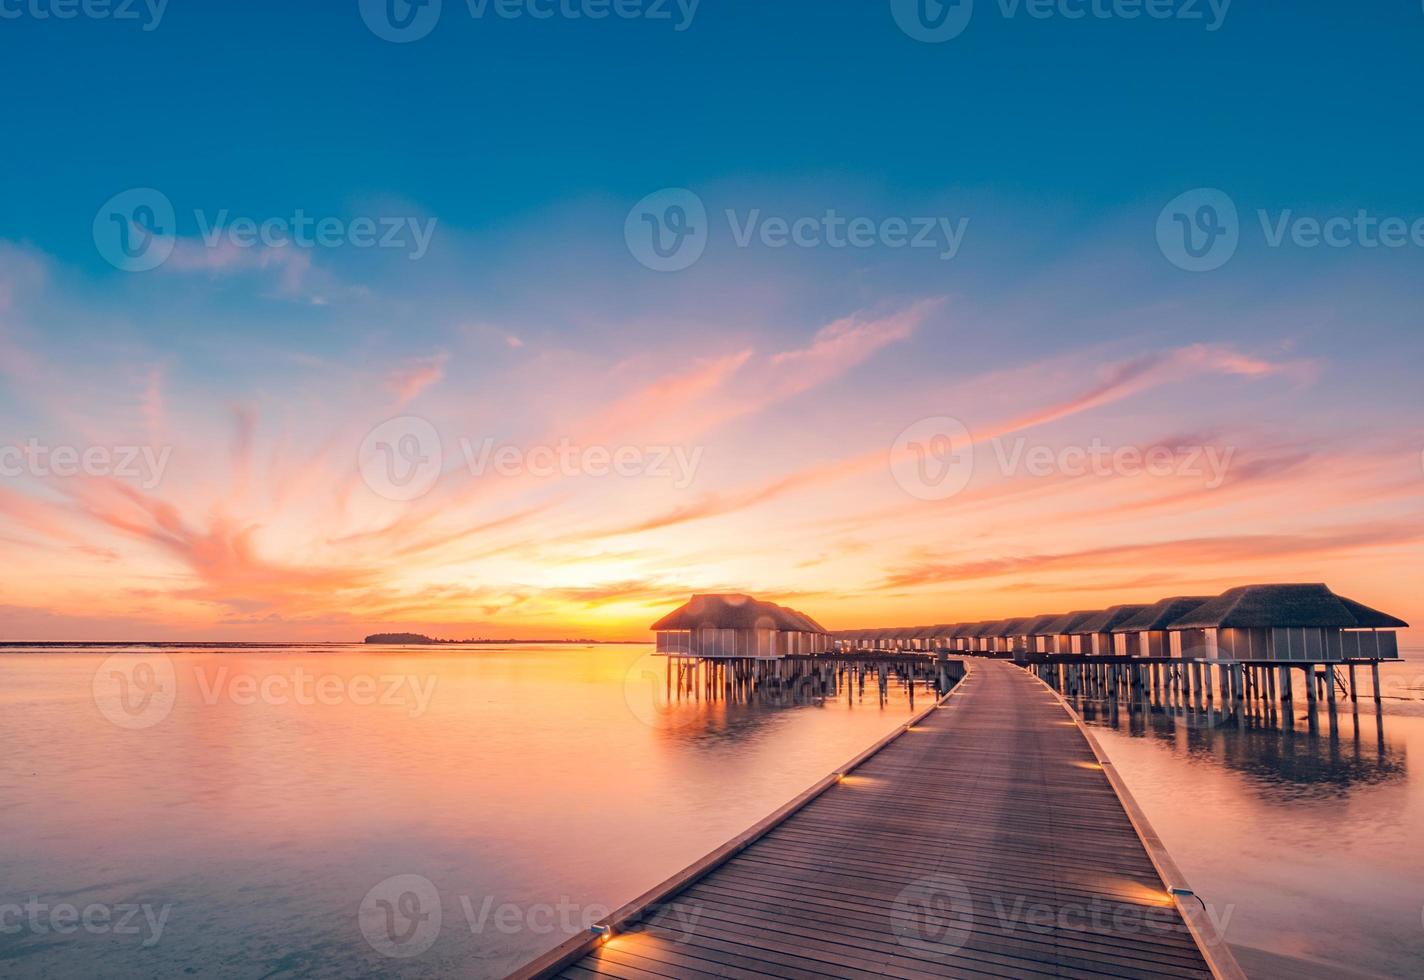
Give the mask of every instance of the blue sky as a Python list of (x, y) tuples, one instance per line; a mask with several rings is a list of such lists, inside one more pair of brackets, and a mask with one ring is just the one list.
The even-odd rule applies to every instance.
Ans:
[(197, 3), (171, 0), (158, 29), (145, 34), (135, 22), (0, 21), (7, 98), (0, 119), (12, 139), (0, 201), (7, 231), (74, 262), (93, 261), (86, 230), (94, 208), (117, 189), (148, 183), (184, 200), (220, 199), (241, 210), (338, 209), (370, 194), (403, 196), (460, 227), (477, 230), (589, 195), (624, 197), (667, 185), (693, 186), (731, 177), (839, 177), (901, 196), (986, 188), (1034, 206), (1071, 209), (1080, 221), (1188, 186), (1216, 185), (1266, 203), (1348, 201), (1394, 210), (1420, 206), (1418, 96), (1424, 82), (1423, 13), (1416, 3), (1235, 2), (1215, 33), (1198, 22), (1004, 17), (996, 3), (980, 0), (967, 32), (947, 44), (918, 44), (896, 28), (886, 2), (702, 2), (690, 28), (678, 33), (667, 22), (473, 19), (452, 0), (431, 35), (407, 46), (384, 43), (367, 31), (353, 2), (295, 4), (271, 0)]
[[(249, 583), (313, 560), (361, 565), (331, 545), (393, 517), (361, 509), (309, 541), (292, 531), (305, 519), (234, 491), (260, 458), (277, 473), (294, 444), (339, 471), (351, 434), (403, 410), (431, 417), (445, 436), (473, 427), (526, 440), (645, 409), (680, 424), (709, 452), (697, 487), (628, 503), (580, 490), (564, 500), (585, 522), (621, 507), (702, 515), (700, 533), (760, 541), (780, 553), (859, 555), (855, 513), (888, 511), (886, 474), (839, 496), (818, 481), (923, 417), (948, 413), (994, 433), (1017, 420), (1052, 441), (1180, 437), (1225, 441), (1301, 472), (1286, 500), (1245, 514), (1215, 495), (1168, 511), (1160, 532), (1178, 542), (1207, 530), (1244, 535), (1270, 517), (1282, 538), (1333, 528), (1334, 540), (1374, 541), (1378, 522), (1420, 523), (1397, 503), (1399, 482), (1417, 476), (1423, 247), (1270, 247), (1258, 217), (1423, 219), (1424, 10), (1418, 3), (1232, 2), (1220, 21), (1208, 2), (1169, 4), (1203, 19), (1035, 16), (1009, 0), (975, 0), (967, 29), (944, 43), (921, 43), (897, 26), (890, 0), (702, 0), (684, 31), (671, 20), (471, 17), (463, 0), (449, 0), (427, 37), (394, 45), (367, 28), (357, 2), (168, 2), (159, 23), (34, 17), (54, 0), (9, 1), (0, 20), (0, 131), (7, 137), (0, 193), (0, 396), (11, 439), (139, 438), (171, 429), (191, 464), (137, 521), (117, 517), (99, 530), (107, 560), (143, 570), (117, 592), (50, 535), (64, 523), (42, 507), (0, 534), (36, 559), (17, 566), (30, 622), (51, 623), (45, 583), (83, 579), (111, 637), (125, 602), (156, 601), (147, 630), (173, 616), (197, 632), (203, 616), (284, 617), (276, 630), (347, 628), (328, 603), (278, 603)], [(480, 598), (459, 623), (479, 623), (489, 608), (599, 627), (579, 618), (549, 560), (511, 566), (460, 554), (382, 580), (385, 598), (450, 587)], [(204, 247), (198, 224), (221, 213), (260, 220), (297, 214), (435, 222), (428, 252)], [(964, 221), (963, 247), (948, 261), (931, 249), (738, 246), (725, 215), (799, 218), (833, 210), (847, 218)], [(596, 576), (617, 625), (642, 621), (641, 597), (731, 584), (784, 592), (799, 586), (795, 564), (729, 565), (696, 549), (664, 564), (607, 562)], [(1066, 584), (976, 572), (890, 596), (876, 582), (907, 579), (889, 552), (806, 586), (886, 617), (897, 600), (926, 606), (1039, 586), (1083, 604)], [(690, 188), (710, 215), (705, 256), (678, 273), (653, 272), (635, 261), (623, 233), (634, 202), (665, 188)], [(95, 245), (96, 212), (129, 188), (157, 188), (176, 210), (175, 258), (151, 272), (119, 272)], [(1172, 264), (1155, 234), (1169, 200), (1203, 187), (1224, 191), (1240, 214), (1240, 246), (1219, 269), (1194, 273)], [(1306, 563), (1263, 543), (1259, 577), (1317, 576), (1378, 590), (1397, 556), (1365, 566), (1326, 549)], [(1029, 553), (1050, 518), (1035, 511), (943, 531)], [(1376, 497), (1330, 482), (1360, 513), (1299, 495), (1310, 474), (1378, 465)], [(65, 485), (26, 485), (21, 492), (82, 522), (102, 506)], [(554, 519), (527, 532), (565, 561), (568, 525)], [(616, 553), (675, 553), (678, 545), (632, 537), (599, 545)], [(135, 527), (180, 513), (183, 545)], [(788, 541), (782, 507), (826, 522)], [(815, 381), (772, 398), (790, 364)], [(1143, 527), (1099, 528), (1102, 541), (1141, 539)], [(1180, 582), (1199, 591), (1221, 576), (1216, 565)], [(944, 556), (917, 540), (918, 567), (940, 567)], [(784, 486), (818, 488), (799, 508)], [(219, 492), (200, 481), (214, 471), (232, 478)], [(518, 583), (509, 603), (488, 593)]]

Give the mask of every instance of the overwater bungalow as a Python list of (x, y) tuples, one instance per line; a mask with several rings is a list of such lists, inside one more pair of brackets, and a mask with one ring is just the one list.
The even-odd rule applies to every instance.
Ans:
[(720, 659), (778, 659), (789, 655), (814, 653), (826, 649), (826, 630), (807, 617), (787, 608), (742, 594), (695, 594), (686, 604), (651, 625), (656, 637), (656, 653), (669, 656)]
[(1048, 626), (1063, 618), (1064, 614), (1056, 613), (1034, 617), (1024, 626), (1023, 634), (1026, 652), (1037, 654), (1046, 654), (1051, 652), (1052, 634), (1047, 632)]
[(1231, 662), (1303, 662), (1322, 663), (1349, 660), (1398, 659), (1397, 629), (1409, 627), (1405, 621), (1334, 593), (1324, 584), (1247, 585), (1232, 589), (1184, 614), (1167, 626), (1183, 658)]
[(939, 650), (948, 648), (949, 642), (949, 634), (953, 628), (952, 624), (937, 624), (926, 629), (927, 650)]
[(966, 622), (952, 625), (947, 635), (948, 645), (952, 651), (968, 652), (970, 645), (972, 633), (984, 624), (980, 622)]
[(895, 636), (897, 649), (906, 650), (921, 650), (921, 637), (924, 627), (911, 627), (897, 630)]
[(1002, 621), (992, 632), (994, 643), (994, 653), (1002, 655), (1010, 655), (1017, 651), (1023, 651), (1023, 632), (1032, 621), (1032, 616)]
[(1136, 604), (1124, 604), (1111, 607), (1079, 627), (1085, 633), (1084, 652), (1094, 656), (1118, 656), (1113, 632), (1113, 628), (1128, 621), (1152, 606)]
[(1082, 629), (1083, 625), (1090, 622), (1101, 614), (1103, 610), (1080, 610), (1062, 616), (1043, 627), (1043, 635), (1048, 639), (1048, 648), (1045, 652), (1049, 654), (1070, 655), (1085, 655), (1085, 647), (1090, 647), (1090, 641), (1085, 642), (1086, 633)]
[(1169, 633), (1167, 626), (1214, 598), (1207, 596), (1180, 596), (1165, 599), (1144, 608), (1135, 615), (1109, 628), (1109, 632), (1113, 634), (1115, 656), (1157, 658), (1175, 657), (1181, 659), (1180, 634)]
[(999, 620), (995, 621), (985, 621), (969, 633), (969, 651), (979, 653), (988, 654), (996, 652), (996, 631), (1008, 620)]

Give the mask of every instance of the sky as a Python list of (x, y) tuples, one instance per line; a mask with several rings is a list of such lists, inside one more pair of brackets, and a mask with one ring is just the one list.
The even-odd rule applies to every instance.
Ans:
[(1423, 9), (1418, 3), (938, 0), (445, 0), (441, 3), (176, 0), (68, 7), (63, 0), (0, 0), (0, 347), (0, 638), (15, 640), (348, 640), (390, 628), (448, 637), (633, 637), (692, 592), (743, 591), (797, 606), (832, 628), (952, 622), (1085, 609), (1264, 582), (1316, 582), (1416, 622), (1424, 616), (1413, 578), (1424, 538), (1421, 355), (1424, 351)]

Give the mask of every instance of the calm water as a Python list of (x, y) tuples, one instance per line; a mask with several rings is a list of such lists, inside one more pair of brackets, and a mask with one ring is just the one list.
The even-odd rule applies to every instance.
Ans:
[[(903, 721), (911, 709), (899, 693), (883, 709), (871, 684), (864, 698), (782, 709), (666, 704), (660, 661), (636, 646), (388, 649), (358, 647), (176, 651), (0, 651), (0, 976), (51, 977), (454, 975), (499, 976), (649, 888), (760, 819)], [(401, 924), (404, 945), (389, 946), (385, 916)], [(425, 948), (410, 959), (382, 955)]]
[[(1333, 733), (1326, 710), (1318, 712), (1318, 732), (1311, 733), (1305, 709), (1296, 712), (1293, 732), (1280, 722), (1236, 727), (1159, 711), (1150, 720), (1120, 712), (1116, 721), (1099, 713), (1094, 731), (1184, 874), (1225, 926), (1225, 934), (1249, 975), (1267, 977), (1424, 977), (1424, 684), (1424, 654), (1408, 652), (1406, 661), (1382, 668), (1383, 714), (1377, 714), (1372, 700), (1361, 699), (1356, 714), (1347, 701), (1339, 704)], [(1362, 688), (1369, 690), (1368, 672), (1361, 673)], [(1298, 678), (1295, 697), (1304, 700)]]
[[(0, 976), (499, 976), (738, 833), (888, 731), (911, 711), (900, 693), (883, 709), (875, 694), (785, 709), (666, 704), (660, 666), (643, 647), (519, 647), (512, 648), (131, 650), (0, 651)], [(1424, 662), (1387, 667), (1384, 717), (1362, 701), (1358, 719), (1343, 705), (1333, 735), (1323, 712), (1319, 732), (1252, 726), (1242, 730), (1164, 714), (1095, 721), (1103, 743), (1195, 888), (1225, 922), (1227, 936), (1256, 976), (1424, 976)], [(390, 947), (391, 922), (406, 943)]]

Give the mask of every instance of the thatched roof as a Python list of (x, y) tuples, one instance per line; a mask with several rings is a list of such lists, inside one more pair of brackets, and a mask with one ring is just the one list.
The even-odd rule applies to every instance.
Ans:
[(1006, 620), (1000, 623), (992, 632), (986, 635), (996, 637), (1010, 637), (1024, 635), (1024, 630), (1033, 620), (1031, 616), (1017, 619)]
[(805, 631), (816, 633), (826, 633), (825, 628), (809, 616), (795, 609), (787, 609), (795, 618), (803, 622)]
[(690, 630), (705, 628), (742, 629), (767, 629), (796, 632), (825, 632), (822, 628), (805, 617), (777, 604), (755, 599), (745, 594), (697, 594), (685, 604), (650, 626), (653, 631)]
[(1153, 605), (1145, 607), (1136, 615), (1110, 628), (1107, 632), (1118, 633), (1127, 633), (1163, 630), (1179, 619), (1212, 599), (1214, 597), (1193, 597), (1181, 596), (1164, 599)]
[(1112, 632), (1114, 627), (1129, 620), (1151, 606), (1136, 604), (1127, 604), (1112, 607), (1080, 626), (1081, 632), (1095, 634)]
[(961, 638), (974, 636), (977, 630), (986, 624), (982, 621), (976, 622), (967, 622), (954, 625), (949, 635), (953, 637)]
[(996, 631), (1010, 620), (1000, 620), (996, 621), (986, 621), (965, 635), (976, 638), (990, 638), (999, 635)]
[(1022, 635), (1031, 636), (1052, 635), (1047, 627), (1063, 617), (1063, 614), (1048, 614), (1032, 618), (1022, 631)]
[(1354, 601), (1335, 595), (1325, 584), (1283, 584), (1245, 586), (1230, 590), (1198, 607), (1172, 623), (1170, 629), (1234, 628), (1239, 629), (1266, 628), (1401, 628), (1409, 626), (1404, 621)]
[(1085, 633), (1081, 626), (1101, 614), (1103, 610), (1087, 610), (1069, 613), (1041, 627), (1042, 632), (1038, 635), (1073, 635)]

